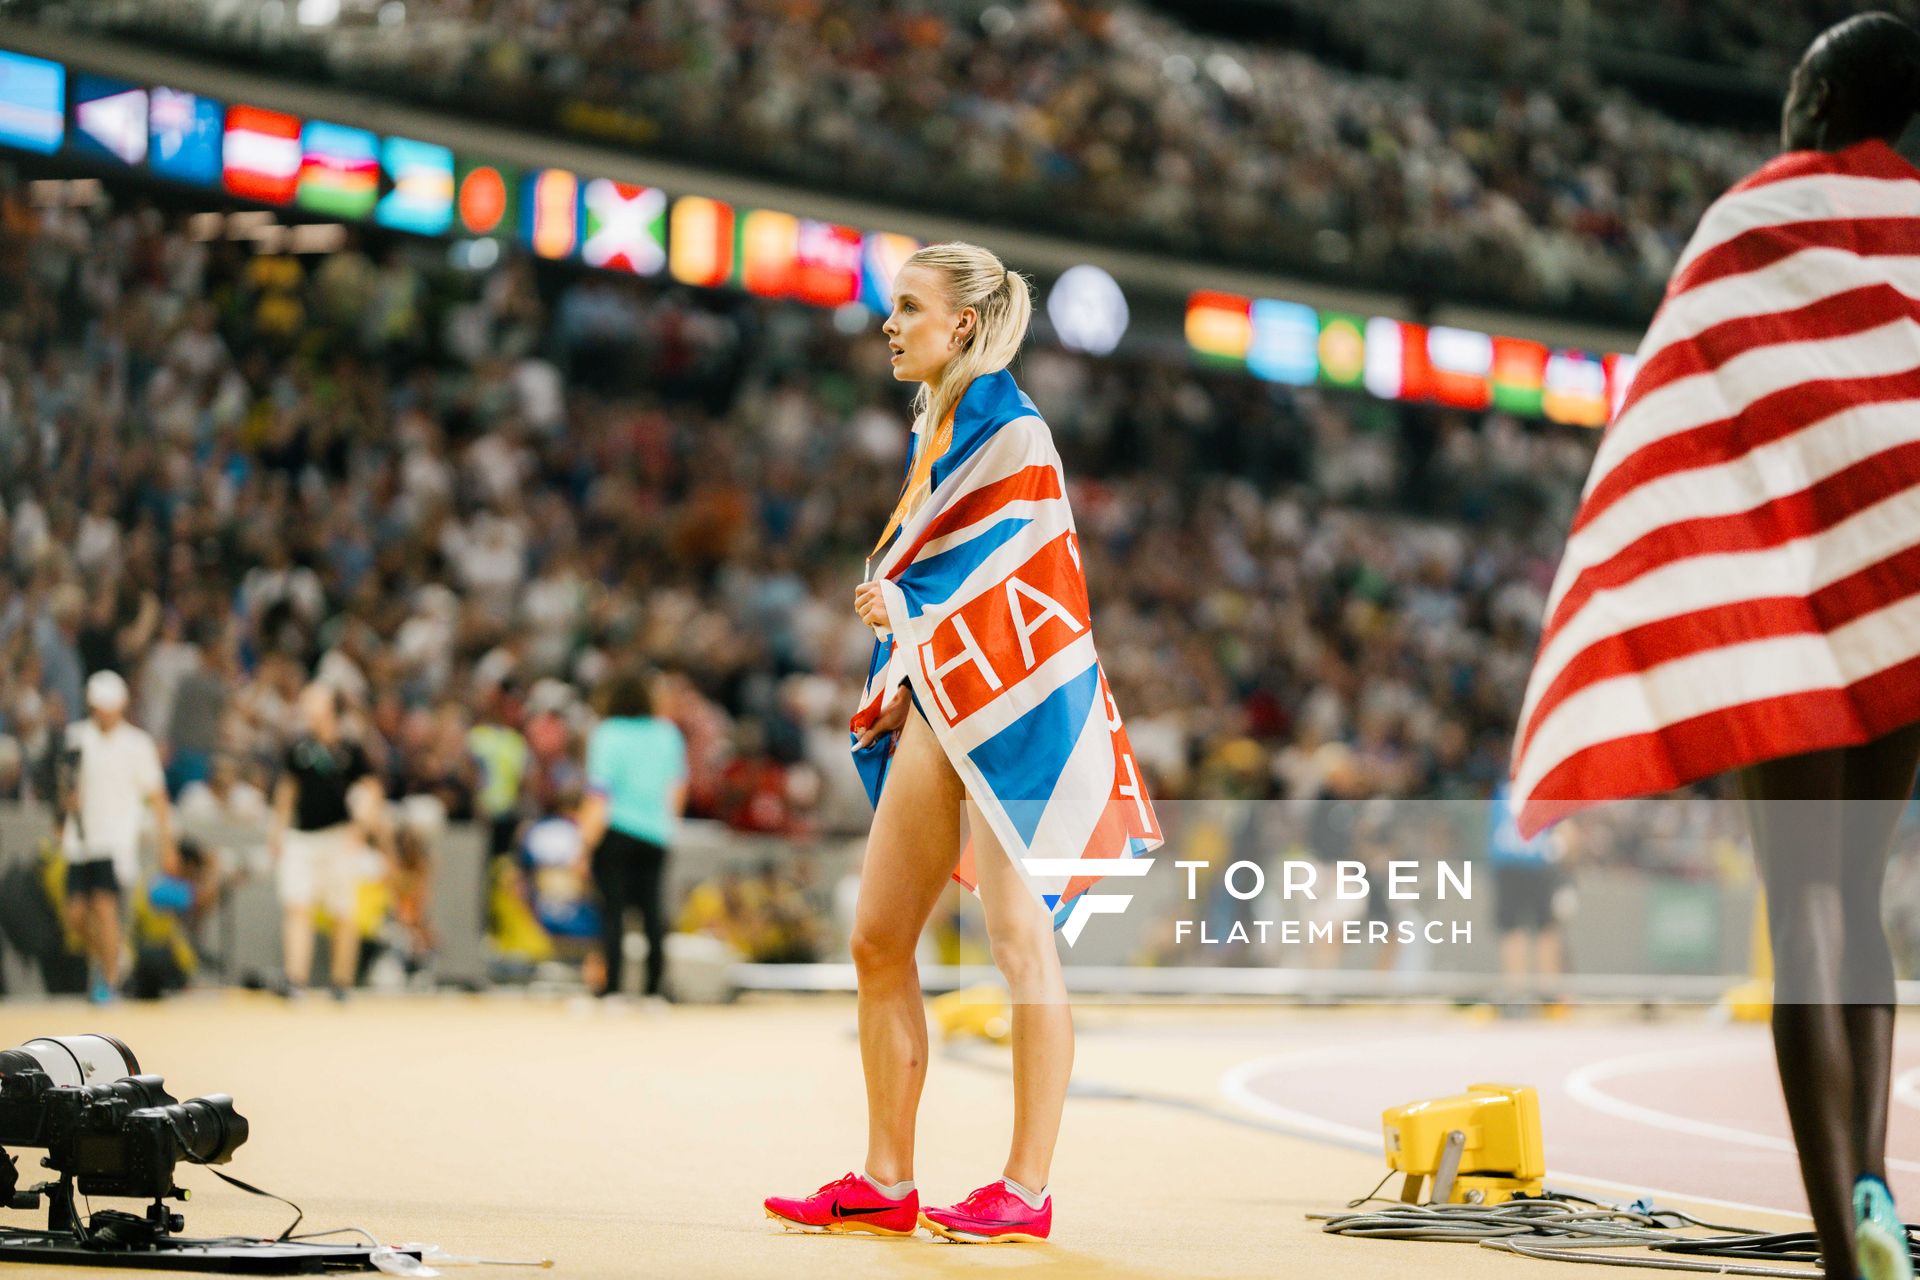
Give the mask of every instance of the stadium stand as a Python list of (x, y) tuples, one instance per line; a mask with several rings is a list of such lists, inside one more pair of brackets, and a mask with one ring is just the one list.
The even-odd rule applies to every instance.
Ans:
[[(798, 6), (754, 0), (646, 5), (353, 0), (240, 11), (210, 0), (144, 0), (140, 3), (34, 6), (63, 20), (464, 110), (492, 119), (554, 127), (671, 155), (1071, 234), (1407, 292), (1639, 323), (1650, 313), (1683, 239), (1710, 198), (1765, 157), (1763, 134), (1683, 126), (1625, 94), (1572, 77), (1542, 76), (1524, 90), (1449, 76), (1424, 82), (1353, 73), (1303, 52), (1205, 34), (1139, 4), (1022, 3)], [(1422, 22), (1413, 37), (1462, 27)], [(919, 175), (947, 174), (933, 195)]]
[[(473, 814), (475, 782), (463, 743), (489, 690), (534, 748), (526, 802), (536, 812), (568, 791), (595, 681), (613, 659), (639, 655), (686, 677), (679, 718), (694, 746), (693, 812), (757, 830), (859, 829), (866, 808), (845, 759), (844, 721), (865, 662), (864, 633), (843, 597), (896, 486), (907, 424), (876, 333), (843, 334), (827, 312), (610, 278), (512, 255), (483, 273), (452, 268), (438, 245), (377, 237), (320, 258), (260, 253), (247, 241), (197, 238), (186, 214), (114, 197), (86, 209), (31, 206), (25, 185), (8, 179), (0, 424), (5, 574), (0, 576), (0, 794), (44, 794), (50, 728), (73, 716), (86, 673), (116, 665), (136, 677), (138, 715), (177, 756), (229, 755), (264, 766), (283, 745), (289, 702), (307, 669), (346, 688), (378, 737), (393, 794), (437, 793), (456, 819)], [(1051, 417), (1074, 481), (1111, 673), (1163, 795), (1204, 794), (1210, 776), (1248, 767), (1286, 792), (1310, 788), (1320, 744), (1348, 742), (1380, 784), (1403, 794), (1464, 794), (1484, 788), (1501, 766), (1554, 544), (1594, 439), (1580, 430), (1281, 388), (1164, 362), (1101, 362), (1042, 347), (1026, 357), (1023, 377)]]

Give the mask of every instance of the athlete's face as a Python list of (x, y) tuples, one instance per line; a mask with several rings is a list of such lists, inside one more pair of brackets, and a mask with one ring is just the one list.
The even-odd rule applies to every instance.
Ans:
[(955, 312), (947, 298), (944, 281), (935, 269), (911, 262), (897, 274), (894, 285), (894, 307), (882, 328), (890, 343), (893, 374), (898, 381), (934, 382), (951, 359), (958, 352), (977, 321), (977, 312), (970, 306)]

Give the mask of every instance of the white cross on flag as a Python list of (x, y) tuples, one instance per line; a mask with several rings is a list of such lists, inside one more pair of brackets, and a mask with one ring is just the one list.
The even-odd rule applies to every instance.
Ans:
[(599, 178), (588, 182), (583, 193), (586, 237), (580, 253), (588, 265), (643, 275), (657, 274), (666, 264), (665, 234), (666, 196), (662, 191)]

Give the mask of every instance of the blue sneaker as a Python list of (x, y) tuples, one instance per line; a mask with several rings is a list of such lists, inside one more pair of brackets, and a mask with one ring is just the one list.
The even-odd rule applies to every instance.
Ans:
[(1855, 1241), (1856, 1261), (1863, 1280), (1913, 1280), (1914, 1275), (1907, 1230), (1899, 1217), (1888, 1185), (1877, 1176), (1863, 1175), (1854, 1183)]
[(98, 1006), (113, 1002), (114, 992), (104, 977), (96, 974), (93, 978), (89, 994), (90, 1001)]

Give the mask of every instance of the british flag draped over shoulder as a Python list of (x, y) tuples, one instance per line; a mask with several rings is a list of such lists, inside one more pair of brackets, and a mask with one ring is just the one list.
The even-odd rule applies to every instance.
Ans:
[[(1059, 460), (1044, 420), (1004, 369), (973, 380), (947, 423), (919, 438), (908, 476), (924, 470), (931, 493), (884, 541), (869, 576), (880, 584), (891, 632), (876, 639), (865, 689), (851, 727), (854, 736), (874, 721), (898, 684), (909, 683), (946, 755), (1021, 875), (1061, 928), (1075, 900), (1097, 876), (1054, 873), (1032, 861), (1122, 858), (1147, 853), (1162, 843), (1157, 820), (1093, 644), (1089, 597)], [(853, 756), (872, 800), (877, 806), (892, 754), (886, 736)], [(968, 856), (953, 874), (970, 891), (978, 885)]]
[(1711, 206), (1677, 265), (1622, 408), (1600, 444), (1552, 591), (1515, 742), (1514, 791), (1524, 835), (1595, 801), (1653, 794), (1766, 759), (1870, 741), (1920, 717), (1920, 172), (1883, 142), (1867, 141), (1836, 152), (1793, 152), (1775, 159)]

